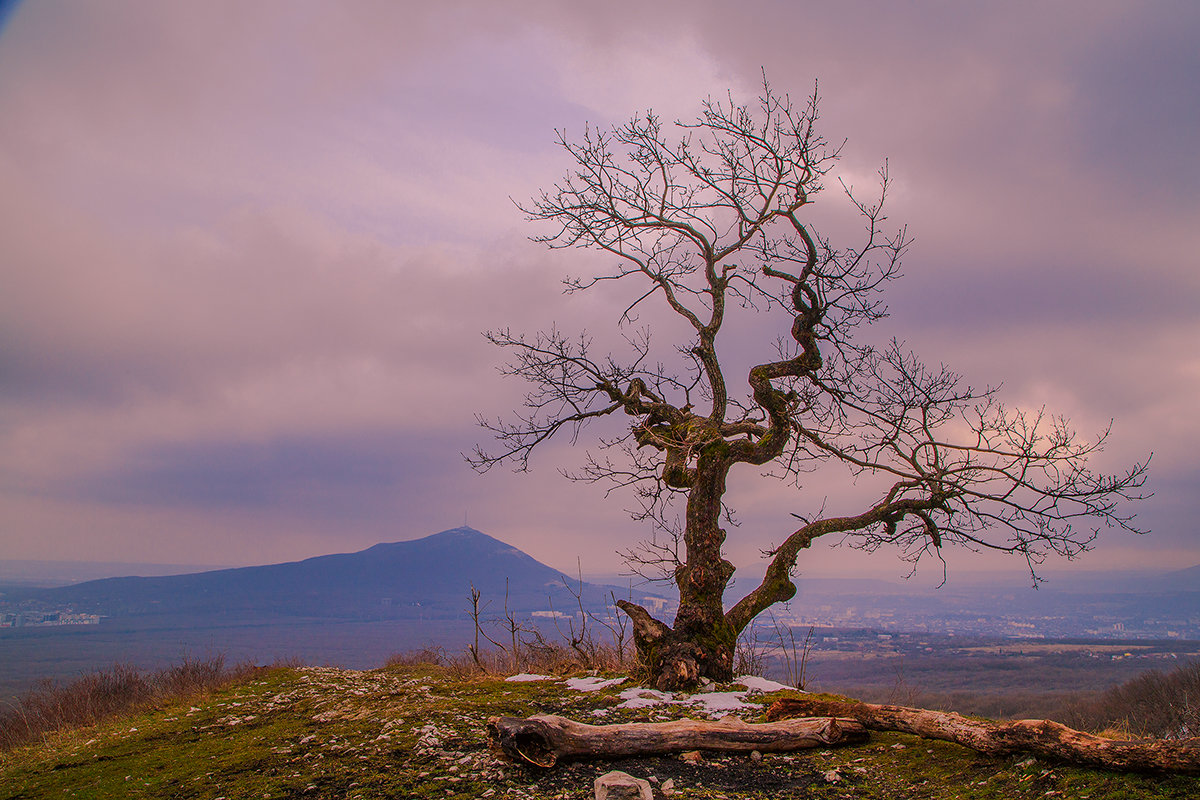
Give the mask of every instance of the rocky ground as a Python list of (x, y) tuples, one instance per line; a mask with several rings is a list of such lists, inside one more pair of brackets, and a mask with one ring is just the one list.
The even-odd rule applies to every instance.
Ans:
[(615, 769), (652, 781), (657, 795), (675, 798), (1008, 798), (1191, 798), (1200, 796), (1200, 778), (1131, 776), (1056, 766), (1028, 758), (992, 759), (950, 744), (898, 734), (874, 734), (868, 743), (846, 748), (757, 757), (713, 754), (567, 763), (545, 770), (508, 761), (490, 747), (484, 728), (489, 717), (555, 713), (596, 724), (735, 714), (757, 722), (765, 706), (784, 693), (751, 691), (743, 685), (721, 686), (694, 696), (656, 696), (617, 676), (535, 680), (465, 679), (440, 668), (421, 666), (359, 671), (312, 667), (263, 670), (245, 682), (200, 699), (156, 708), (94, 728), (57, 734), (37, 746), (0, 754), (0, 798), (128, 797), (179, 798), (492, 798), (544, 800), (592, 797), (594, 778)]

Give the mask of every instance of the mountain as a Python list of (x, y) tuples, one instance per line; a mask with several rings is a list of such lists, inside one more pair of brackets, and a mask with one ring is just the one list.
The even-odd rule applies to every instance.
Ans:
[(469, 605), (471, 586), (478, 588), (491, 616), (503, 610), (506, 596), (509, 609), (526, 615), (537, 610), (577, 611), (578, 602), (568, 589), (582, 590), (582, 601), (590, 608), (600, 607), (610, 590), (626, 597), (628, 590), (573, 581), (516, 548), (472, 528), (460, 527), (412, 541), (379, 544), (360, 552), (321, 556), (295, 562), (169, 576), (108, 578), (63, 587), (9, 593), (9, 604), (18, 600), (116, 618), (145, 616), (247, 618), (398, 619), (462, 617)]

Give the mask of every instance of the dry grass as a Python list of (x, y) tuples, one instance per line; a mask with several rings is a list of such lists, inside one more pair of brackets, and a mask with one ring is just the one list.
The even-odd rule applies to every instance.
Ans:
[(641, 667), (629, 647), (622, 648), (600, 645), (594, 645), (581, 652), (564, 644), (542, 640), (522, 643), (515, 657), (509, 649), (480, 650), (476, 659), (470, 652), (452, 654), (441, 648), (429, 648), (393, 655), (385, 665), (391, 667), (428, 664), (446, 668), (455, 679), (526, 673), (563, 675), (582, 670), (593, 670), (639, 674)]
[(88, 674), (68, 683), (44, 680), (14, 702), (0, 708), (0, 750), (9, 749), (43, 739), (50, 732), (69, 727), (85, 726), (163, 701), (198, 695), (241, 679), (256, 669), (248, 664), (227, 668), (223, 654), (204, 659), (186, 658), (178, 664), (153, 672), (145, 672), (128, 665), (115, 665), (109, 669)]
[[(642, 677), (645, 671), (631, 644), (618, 637), (610, 644), (602, 643), (591, 637), (562, 637), (562, 641), (551, 641), (533, 631), (533, 635), (520, 639), (515, 654), (511, 647), (481, 648), (475, 657), (469, 648), (463, 653), (451, 653), (440, 647), (429, 647), (392, 655), (385, 664), (390, 667), (426, 664), (447, 668), (456, 679), (525, 673), (564, 675), (583, 670), (593, 670)], [(767, 651), (778, 642), (757, 636), (740, 638), (735, 652), (734, 667), (736, 675), (765, 675), (767, 666)]]

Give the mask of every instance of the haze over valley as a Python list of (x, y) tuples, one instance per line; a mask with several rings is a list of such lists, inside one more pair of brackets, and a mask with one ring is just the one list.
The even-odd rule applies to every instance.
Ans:
[[(167, 576), (108, 578), (49, 588), (0, 583), (0, 694), (12, 696), (42, 677), (63, 679), (120, 662), (147, 668), (168, 664), (188, 654), (224, 653), (231, 660), (265, 663), (282, 658), (369, 669), (395, 653), (433, 646), (461, 655), (475, 630), (469, 615), (471, 586), (481, 591), (485, 627), (495, 637), (505, 606), (524, 627), (538, 629), (550, 640), (581, 621), (580, 610), (613, 620), (612, 598), (631, 598), (671, 619), (670, 588), (609, 575), (609, 583), (583, 583), (482, 532), (464, 526), (412, 541), (380, 544), (359, 552), (318, 557), (299, 562)], [(777, 654), (783, 630), (802, 641), (811, 632), (810, 678), (824, 688), (887, 690), (903, 669), (906, 685), (927, 690), (1021, 691), (1029, 673), (1011, 670), (1034, 659), (1042, 665), (1040, 690), (1069, 689), (1084, 675), (1101, 687), (1200, 653), (1200, 569), (1158, 573), (1055, 574), (1036, 592), (1012, 574), (981, 576), (972, 586), (961, 580), (940, 589), (914, 583), (800, 577), (797, 598), (765, 615), (747, 635)]]

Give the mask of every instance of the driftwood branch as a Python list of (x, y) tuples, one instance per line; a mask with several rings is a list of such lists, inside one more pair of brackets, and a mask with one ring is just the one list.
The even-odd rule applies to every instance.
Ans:
[(733, 718), (716, 721), (684, 720), (656, 723), (630, 723), (598, 726), (581, 723), (555, 715), (538, 715), (529, 718), (493, 717), (487, 722), (489, 735), (511, 758), (548, 768), (563, 759), (615, 758), (697, 750), (736, 752), (783, 752), (861, 742), (869, 736), (864, 727), (853, 719), (820, 718), (814, 719), (788, 719), (771, 723), (749, 723)]
[(1074, 764), (1123, 771), (1161, 771), (1200, 774), (1200, 739), (1172, 741), (1151, 739), (1128, 741), (1110, 739), (1079, 731), (1049, 720), (1023, 720), (1001, 723), (967, 718), (955, 713), (897, 706), (801, 698), (779, 700), (768, 709), (767, 720), (774, 720), (817, 715), (833, 715), (857, 720), (867, 729), (905, 732), (927, 738), (951, 741), (989, 755), (1001, 755), (1024, 751)]

